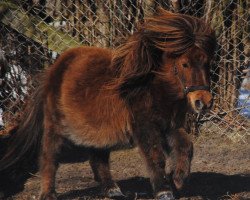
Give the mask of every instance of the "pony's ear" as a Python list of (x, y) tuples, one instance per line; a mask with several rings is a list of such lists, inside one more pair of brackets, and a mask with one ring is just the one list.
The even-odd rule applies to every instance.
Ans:
[(131, 100), (140, 93), (146, 89), (154, 78), (154, 74), (152, 71), (158, 67), (159, 60), (161, 57), (154, 46), (150, 45), (146, 38), (143, 37), (143, 30), (137, 33), (139, 35), (134, 35), (133, 41), (131, 41), (127, 44), (134, 45), (129, 48), (128, 47), (126, 55), (123, 59), (123, 61), (120, 75), (121, 81), (118, 88), (120, 93), (121, 97), (127, 100)]

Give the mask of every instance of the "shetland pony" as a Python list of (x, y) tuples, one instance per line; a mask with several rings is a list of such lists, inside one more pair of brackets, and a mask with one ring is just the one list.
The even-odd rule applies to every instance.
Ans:
[[(45, 75), (20, 123), (13, 129), (14, 133), (6, 151), (0, 162), (0, 171), (12, 166), (29, 152), (41, 146), (40, 161), (41, 189), (40, 200), (46, 200), (56, 199), (55, 184), (55, 176), (58, 166), (56, 156), (59, 152), (64, 138), (71, 140), (75, 144), (91, 148), (90, 161), (95, 180), (101, 183), (104, 192), (108, 197), (122, 196), (121, 190), (113, 180), (109, 168), (110, 147), (121, 143), (126, 143), (132, 138), (139, 148), (148, 169), (154, 194), (157, 199), (166, 200), (174, 199), (170, 180), (178, 190), (182, 188), (184, 181), (189, 175), (192, 156), (193, 146), (184, 128), (185, 114), (189, 108), (198, 113), (210, 108), (212, 103), (212, 96), (209, 90), (209, 63), (214, 53), (216, 42), (214, 34), (210, 27), (200, 19), (186, 15), (175, 14), (162, 10), (153, 17), (146, 18), (135, 33), (122, 45), (114, 50), (92, 47), (79, 47), (68, 50), (58, 58), (53, 66), (46, 70)], [(171, 181), (165, 171), (165, 158), (171, 151), (175, 155)]]

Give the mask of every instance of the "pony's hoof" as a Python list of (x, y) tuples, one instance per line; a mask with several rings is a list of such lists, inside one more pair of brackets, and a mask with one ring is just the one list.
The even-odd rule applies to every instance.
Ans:
[(120, 188), (116, 185), (115, 186), (110, 188), (105, 191), (105, 195), (110, 198), (117, 198), (121, 199), (125, 197), (125, 195), (121, 192)]
[(46, 194), (41, 194), (39, 198), (39, 200), (57, 200), (57, 198), (56, 193), (48, 193)]
[(173, 180), (175, 188), (178, 190), (181, 190), (183, 187), (184, 181), (182, 179), (178, 178), (174, 178)]
[(176, 172), (175, 172), (172, 177), (172, 181), (173, 181), (175, 189), (178, 191), (180, 191), (183, 187), (185, 183), (186, 182), (187, 182), (189, 175), (189, 173), (187, 173), (181, 170), (180, 170)]
[(163, 192), (159, 192), (156, 196), (156, 199), (159, 200), (175, 200), (175, 199), (172, 192), (170, 191), (161, 191)]

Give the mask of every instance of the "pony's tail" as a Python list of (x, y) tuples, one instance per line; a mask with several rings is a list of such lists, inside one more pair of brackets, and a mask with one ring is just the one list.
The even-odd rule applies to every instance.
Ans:
[(16, 126), (9, 131), (9, 137), (0, 140), (0, 145), (5, 149), (1, 149), (0, 162), (0, 172), (2, 172), (12, 168), (16, 168), (18, 164), (18, 166), (24, 169), (24, 163), (33, 163), (33, 165), (37, 165), (37, 157), (40, 150), (42, 134), (43, 134), (43, 122), (44, 114), (43, 110), (44, 104), (44, 87), (41, 85), (36, 89), (31, 98), (28, 102), (22, 115), (19, 121)]

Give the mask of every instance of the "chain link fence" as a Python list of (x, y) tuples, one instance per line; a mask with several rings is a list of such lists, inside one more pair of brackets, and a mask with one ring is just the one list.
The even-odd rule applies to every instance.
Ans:
[(203, 131), (217, 133), (229, 136), (232, 140), (247, 142), (250, 135), (250, 72), (246, 71), (250, 68), (250, 2), (246, 0), (193, 0), (86, 0), (1, 0), (0, 5), (0, 115), (0, 124), (3, 129), (11, 125), (13, 119), (18, 118), (22, 106), (35, 84), (37, 74), (52, 63), (58, 56), (62, 52), (68, 48), (81, 45), (105, 47), (114, 48), (130, 34), (136, 30), (136, 24), (146, 16), (153, 14), (159, 6), (171, 11), (187, 14), (203, 18), (210, 23), (217, 33), (218, 47), (211, 71), (212, 83), (212, 91), (215, 97), (215, 104), (213, 109), (204, 116), (193, 116), (196, 131)]

